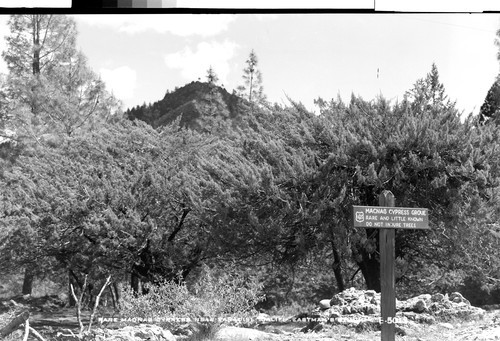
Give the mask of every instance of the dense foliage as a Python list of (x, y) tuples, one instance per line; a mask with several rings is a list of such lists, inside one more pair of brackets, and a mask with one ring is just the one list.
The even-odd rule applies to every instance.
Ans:
[[(378, 230), (351, 227), (351, 205), (378, 205), (378, 194), (390, 189), (396, 197), (396, 206), (430, 208), (430, 230), (402, 230), (396, 232), (397, 279), (400, 295), (415, 294), (422, 291), (447, 291), (474, 284), (487, 291), (497, 289), (500, 278), (499, 200), (500, 172), (500, 132), (495, 124), (480, 124), (478, 117), (463, 118), (447, 97), (436, 66), (410, 89), (401, 103), (390, 103), (382, 97), (367, 101), (353, 95), (348, 104), (339, 99), (315, 101), (321, 111), (317, 116), (291, 100), (288, 106), (265, 103), (257, 106), (219, 87), (210, 69), (208, 83), (193, 82), (166, 96), (161, 102), (128, 110), (124, 118), (110, 110), (116, 104), (86, 65), (83, 55), (72, 52), (70, 46), (59, 63), (36, 75), (25, 66), (21, 76), (36, 82), (33, 93), (16, 83), (17, 69), (11, 66), (5, 94), (13, 113), (4, 123), (16, 132), (16, 138), (1, 143), (0, 204), (0, 268), (5, 274), (28, 268), (30, 276), (59, 275), (80, 287), (86, 274), (94, 284), (111, 274), (116, 284), (126, 282), (133, 290), (152, 297), (173, 283), (191, 283), (203, 277), (203, 268), (230, 266), (241, 278), (260, 272), (267, 298), (263, 306), (330, 295), (352, 284), (380, 290), (378, 242)], [(12, 18), (12, 32), (22, 32), (34, 22)], [(256, 63), (250, 57), (247, 68), (253, 90)], [(11, 49), (25, 42), (12, 36)]]
[(499, 115), (500, 107), (500, 80), (497, 75), (497, 77), (489, 90), (487, 94), (484, 102), (480, 109), (479, 118), (481, 123), (494, 123), (499, 126), (500, 122), (500, 113)]

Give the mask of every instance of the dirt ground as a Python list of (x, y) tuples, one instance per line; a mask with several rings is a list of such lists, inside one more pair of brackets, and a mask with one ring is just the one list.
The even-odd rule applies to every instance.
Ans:
[[(218, 340), (233, 341), (257, 341), (261, 340), (290, 341), (304, 340), (309, 341), (343, 340), (364, 341), (381, 339), (380, 332), (377, 328), (360, 330), (333, 323), (326, 323), (319, 325), (308, 325), (314, 329), (304, 332), (309, 323), (300, 321), (287, 323), (268, 323), (248, 328), (222, 327)], [(398, 326), (396, 340), (419, 341), (485, 341), (500, 340), (500, 309), (486, 312), (483, 320), (471, 321), (438, 321), (433, 324), (424, 324), (410, 323)], [(2, 302), (4, 316), (6, 316), (6, 309), (14, 306), (15, 310), (30, 309), (30, 325), (48, 340), (54, 340), (63, 341), (75, 339), (69, 337), (55, 336), (59, 333), (70, 334), (69, 330), (77, 333), (79, 329), (74, 308), (65, 308), (52, 302), (35, 305), (19, 303), (17, 307), (11, 303)], [(90, 314), (89, 312), (83, 312), (83, 323), (87, 327)], [(23, 334), (21, 330), (7, 339), (16, 340)], [(107, 325), (106, 328), (116, 328), (118, 325)], [(7, 321), (1, 321), (2, 327)], [(31, 335), (29, 340), (36, 340)], [(183, 340), (182, 336), (176, 339)]]
[[(269, 340), (282, 341), (317, 341), (349, 340), (357, 341), (381, 340), (380, 331), (374, 330), (357, 331), (353, 328), (349, 328), (345, 326), (330, 324), (324, 324), (321, 330), (317, 331), (301, 332), (309, 324), (305, 322), (292, 322), (285, 324), (272, 324), (257, 326), (253, 328), (240, 328), (238, 333), (228, 334), (219, 340), (224, 341)], [(485, 341), (500, 340), (500, 311), (487, 312), (483, 320), (475, 321), (460, 321), (438, 322), (432, 325), (420, 324), (402, 325), (396, 334), (396, 340), (415, 341)], [(68, 334), (67, 330), (71, 329), (75, 334), (79, 329), (73, 309), (66, 309), (53, 315), (43, 314), (34, 314), (30, 320), (31, 325), (43, 335), (47, 336), (49, 340), (53, 339), (62, 340), (69, 340), (72, 338), (54, 338), (58, 331)], [(84, 324), (87, 325), (88, 314), (84, 318)], [(261, 331), (257, 335), (253, 331)]]

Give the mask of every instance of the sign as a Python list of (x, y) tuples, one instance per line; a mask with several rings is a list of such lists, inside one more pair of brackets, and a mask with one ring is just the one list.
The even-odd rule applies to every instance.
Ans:
[(396, 309), (395, 286), (395, 229), (429, 229), (428, 222), (428, 209), (424, 208), (409, 208), (395, 207), (395, 198), (391, 191), (385, 190), (379, 196), (379, 206), (353, 206), (353, 223), (354, 227), (380, 228), (379, 235), (380, 271), (381, 297), (381, 341), (395, 341), (395, 325)]
[(387, 228), (410, 229), (429, 229), (428, 218), (428, 208), (414, 208), (392, 207), (370, 206), (357, 206), (353, 205), (353, 221), (355, 227), (376, 228)]

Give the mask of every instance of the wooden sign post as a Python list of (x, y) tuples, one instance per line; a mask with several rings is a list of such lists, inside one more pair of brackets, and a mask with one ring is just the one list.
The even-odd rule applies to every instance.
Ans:
[[(395, 325), (394, 321), (396, 309), (395, 302), (395, 272), (394, 268), (395, 256), (395, 228), (384, 228), (379, 231), (380, 259), (381, 300), (381, 341), (395, 341)], [(394, 195), (389, 191), (383, 191), (379, 196), (379, 206), (394, 207), (395, 203)]]
[(396, 311), (395, 292), (395, 272), (394, 268), (395, 256), (395, 228), (410, 229), (429, 229), (428, 222), (428, 209), (422, 208), (396, 208), (394, 196), (391, 191), (385, 190), (379, 195), (379, 207), (367, 206), (353, 206), (353, 221), (355, 227), (376, 228), (381, 228), (379, 235), (380, 257), (381, 302), (381, 341), (395, 341), (395, 315)]

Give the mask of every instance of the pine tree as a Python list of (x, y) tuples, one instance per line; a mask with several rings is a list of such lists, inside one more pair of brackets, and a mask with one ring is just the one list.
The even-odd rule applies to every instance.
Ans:
[(41, 106), (46, 114), (46, 120), (55, 131), (69, 135), (73, 134), (77, 130), (83, 127), (90, 129), (94, 129), (97, 123), (109, 119), (114, 110), (118, 110), (119, 102), (105, 90), (105, 85), (101, 79), (88, 67), (86, 58), (81, 51), (69, 58), (58, 66), (54, 68), (50, 76), (50, 81), (46, 83), (44, 97), (44, 102)]
[(241, 96), (246, 97), (251, 104), (258, 103), (265, 101), (265, 95), (263, 91), (262, 79), (262, 75), (258, 67), (258, 59), (256, 54), (253, 49), (252, 50), (246, 62), (247, 67), (243, 69), (244, 75), (243, 73), (244, 84), (237, 88)]
[(9, 72), (6, 93), (10, 103), (9, 111), (14, 113), (11, 124), (18, 135), (31, 137), (37, 139), (40, 135), (58, 133), (70, 134), (83, 127), (92, 127), (96, 119), (104, 119), (119, 108), (119, 102), (105, 91), (104, 84), (88, 66), (84, 54), (76, 49), (76, 24), (72, 18), (62, 15), (50, 15), (34, 14), (32, 15), (12, 15), (9, 20), (10, 33), (7, 37), (7, 49), (2, 55), (7, 64)]
[(495, 122), (497, 125), (500, 124), (500, 76), (497, 76), (496, 80), (492, 85), (487, 94), (483, 104), (480, 109), (479, 116), (479, 122), (482, 124), (491, 122)]
[(207, 75), (206, 77), (209, 84), (215, 85), (219, 80), (219, 79), (214, 70), (211, 65), (207, 71)]
[(11, 33), (6, 39), (8, 48), (2, 55), (6, 62), (10, 74), (18, 76), (30, 73), (34, 75), (41, 74), (48, 74), (53, 67), (57, 66), (60, 62), (76, 52), (76, 22), (71, 18), (66, 16), (58, 15), (29, 14), (27, 15), (12, 15), (8, 22)]
[(436, 65), (433, 63), (430, 71), (425, 78), (417, 80), (412, 89), (406, 92), (404, 101), (411, 104), (411, 108), (416, 112), (423, 112), (429, 110), (433, 111), (436, 113), (443, 109), (447, 110), (455, 106), (455, 103), (450, 101), (445, 93), (445, 89), (439, 78), (439, 73)]

